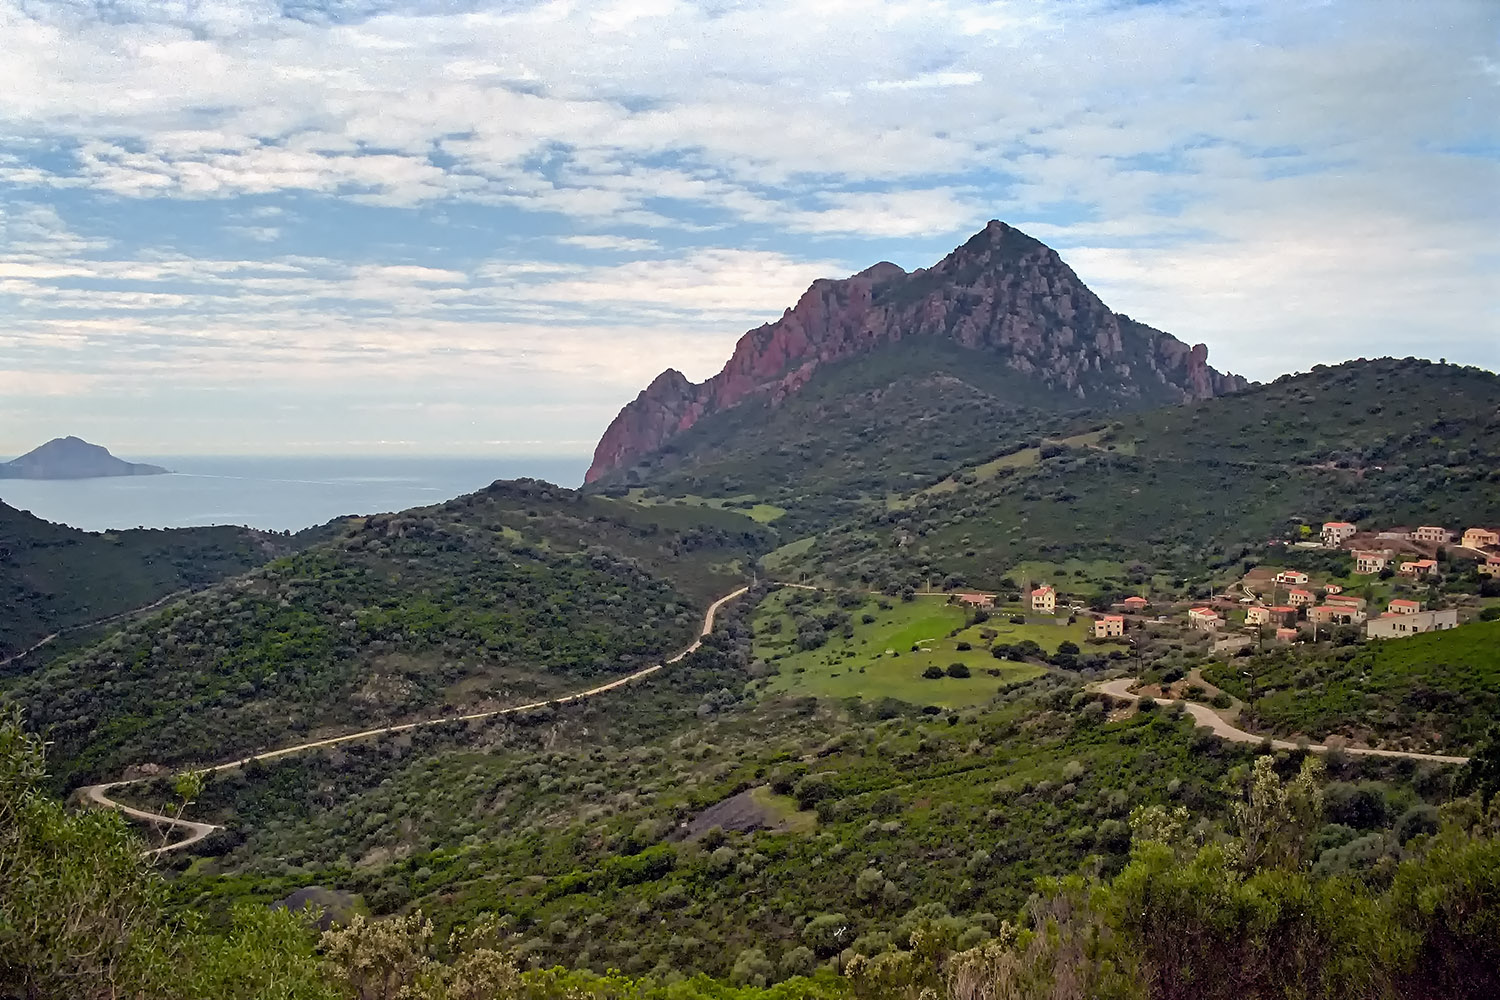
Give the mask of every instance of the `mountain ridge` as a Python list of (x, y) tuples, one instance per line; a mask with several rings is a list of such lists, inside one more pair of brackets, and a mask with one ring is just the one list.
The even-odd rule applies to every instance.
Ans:
[(819, 368), (904, 339), (930, 336), (994, 356), (999, 364), (1035, 378), (1088, 404), (1110, 407), (1189, 401), (1237, 391), (1249, 384), (1242, 378), (1209, 368), (1205, 344), (1191, 345), (1109, 309), (1051, 248), (996, 219), (933, 267), (909, 272), (885, 260), (844, 279), (817, 279), (781, 318), (744, 333), (721, 372), (696, 385), (674, 368), (665, 370), (612, 421), (600, 440), (585, 480), (590, 483), (627, 468), (710, 415), (760, 396), (775, 406), (805, 386)]
[(9, 462), (0, 463), (0, 479), (78, 479), (169, 474), (170, 470), (150, 464), (128, 462), (115, 457), (105, 448), (71, 435), (61, 438), (55, 438)]

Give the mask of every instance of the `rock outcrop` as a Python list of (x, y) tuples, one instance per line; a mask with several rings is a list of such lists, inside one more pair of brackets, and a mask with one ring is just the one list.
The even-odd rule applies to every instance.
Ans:
[(1241, 377), (1219, 373), (1208, 366), (1206, 345), (1190, 345), (1108, 309), (1052, 249), (1004, 223), (994, 221), (932, 268), (908, 272), (884, 261), (843, 280), (818, 279), (780, 319), (745, 333), (722, 372), (696, 385), (674, 370), (665, 371), (616, 417), (600, 440), (586, 479), (591, 482), (634, 463), (711, 414), (763, 395), (774, 405), (804, 386), (819, 367), (903, 338), (941, 337), (993, 357), (996, 363), (1030, 374), (1077, 399), (1079, 405), (1115, 406), (1188, 401), (1236, 391), (1248, 384)]

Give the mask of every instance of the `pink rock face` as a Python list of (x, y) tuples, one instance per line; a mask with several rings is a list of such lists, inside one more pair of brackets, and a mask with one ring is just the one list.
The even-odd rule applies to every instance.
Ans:
[(1245, 387), (1245, 380), (1209, 369), (1205, 345), (1190, 347), (1174, 338), (1111, 312), (1051, 249), (996, 220), (932, 268), (909, 273), (885, 261), (843, 280), (817, 280), (780, 319), (745, 333), (722, 372), (695, 386), (674, 370), (665, 371), (615, 418), (598, 444), (587, 482), (634, 464), (701, 419), (763, 392), (774, 405), (803, 387), (819, 367), (907, 337), (944, 337), (972, 350), (994, 352), (995, 363), (1046, 378), (1084, 400), (1090, 399), (1084, 375), (1108, 373), (1118, 383), (1107, 389), (1109, 401), (1143, 398), (1200, 399)]

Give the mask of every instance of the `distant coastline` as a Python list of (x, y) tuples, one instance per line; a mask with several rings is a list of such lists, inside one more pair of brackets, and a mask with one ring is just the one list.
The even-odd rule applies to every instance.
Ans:
[(401, 510), (434, 504), (484, 488), (496, 480), (533, 477), (571, 488), (581, 485), (590, 457), (581, 456), (401, 457), (359, 456), (316, 457), (294, 456), (143, 456), (147, 461), (172, 470), (167, 474), (85, 479), (0, 479), (0, 500), (47, 520), (90, 531), (231, 524), (273, 531), (299, 531), (341, 516)]

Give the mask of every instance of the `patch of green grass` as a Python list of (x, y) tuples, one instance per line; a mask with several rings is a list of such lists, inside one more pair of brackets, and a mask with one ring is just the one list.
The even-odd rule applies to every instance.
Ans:
[(763, 564), (768, 572), (776, 573), (785, 569), (797, 559), (806, 554), (816, 542), (816, 536), (808, 536), (783, 545), (766, 554), (762, 559)]
[[(847, 639), (835, 631), (823, 646), (809, 650), (799, 649), (793, 611), (822, 615), (837, 607), (833, 600), (788, 607), (787, 601), (800, 592), (785, 589), (770, 596), (756, 612), (756, 655), (776, 664), (779, 672), (770, 679), (769, 691), (827, 697), (895, 698), (914, 704), (955, 708), (986, 703), (1002, 684), (1043, 674), (1042, 667), (994, 659), (975, 627), (955, 636), (949, 635), (966, 624), (965, 610), (937, 597), (919, 597), (909, 602), (891, 601), (887, 611), (873, 597), (849, 609), (853, 634)], [(1016, 626), (1005, 622), (992, 626), (1004, 637), (1003, 629), (1030, 630), (1007, 641), (1016, 641), (1036, 635), (1050, 638), (1050, 649), (1074, 633), (1062, 627)], [(932, 664), (944, 669), (958, 662), (969, 668), (970, 677), (925, 678), (922, 673)], [(781, 632), (771, 633), (771, 622), (780, 620)], [(960, 641), (970, 642), (971, 650), (957, 649)], [(866, 613), (876, 618), (871, 624), (862, 620)], [(1044, 636), (1043, 629), (1056, 633), (1056, 637)], [(1076, 626), (1080, 637), (1087, 626)]]
[(1054, 562), (1040, 561), (1024, 561), (1015, 564), (1008, 575), (1019, 582), (1029, 580), (1032, 584), (1048, 582), (1058, 589), (1060, 593), (1071, 596), (1090, 597), (1100, 592), (1101, 586), (1108, 585), (1116, 589), (1128, 589), (1124, 582), (1125, 570), (1123, 563), (1118, 560), (1073, 558)]
[(810, 810), (801, 810), (793, 796), (775, 794), (769, 786), (760, 786), (751, 790), (750, 795), (752, 800), (774, 818), (775, 825), (782, 831), (799, 834), (812, 832), (817, 827), (817, 813)]
[(756, 497), (750, 494), (728, 497), (707, 497), (691, 494), (678, 496), (648, 495), (644, 488), (632, 488), (626, 498), (632, 502), (647, 506), (702, 506), (735, 511), (763, 524), (769, 524), (788, 513), (785, 508), (771, 504), (757, 501)]

